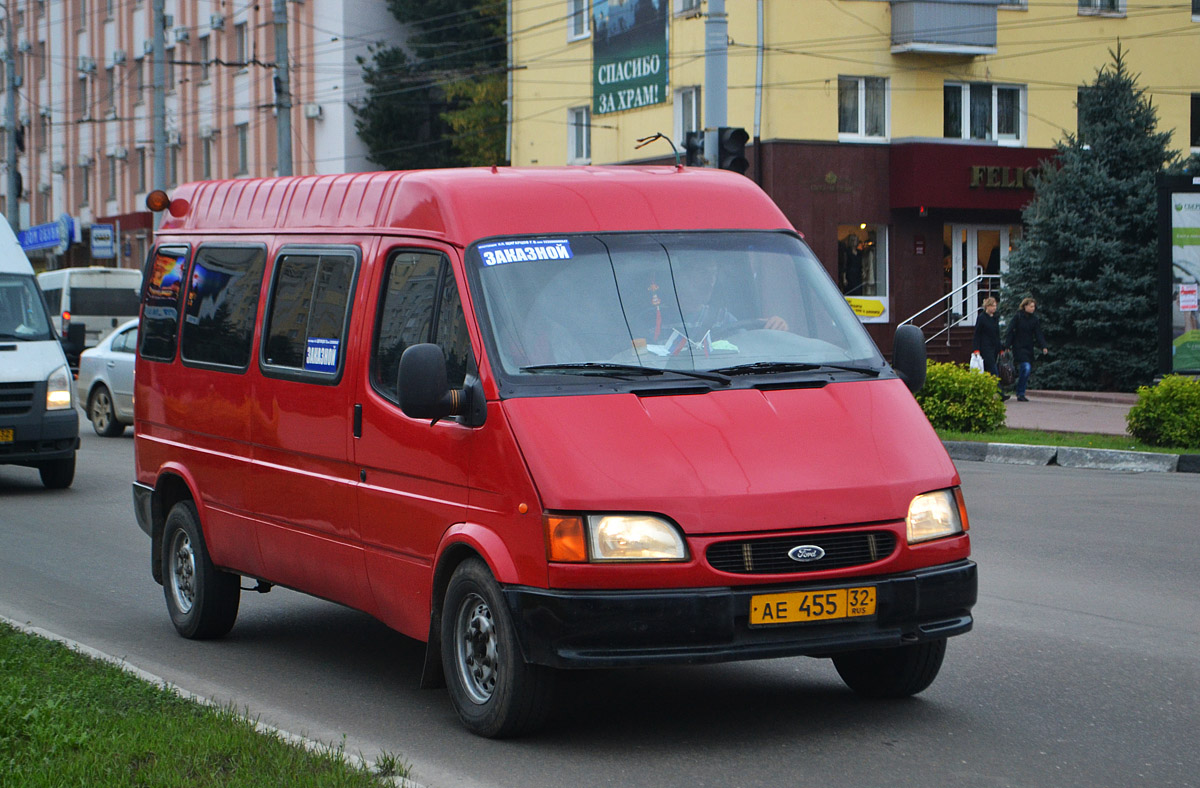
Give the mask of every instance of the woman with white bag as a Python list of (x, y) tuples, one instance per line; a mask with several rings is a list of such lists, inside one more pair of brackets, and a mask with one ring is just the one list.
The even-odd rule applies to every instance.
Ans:
[[(997, 358), (1001, 349), (1001, 339), (996, 299), (988, 296), (983, 303), (983, 312), (977, 316), (973, 340), (973, 351), (971, 359), (971, 367), (998, 377)], [(1001, 399), (1006, 400), (1010, 397), (1001, 390)]]

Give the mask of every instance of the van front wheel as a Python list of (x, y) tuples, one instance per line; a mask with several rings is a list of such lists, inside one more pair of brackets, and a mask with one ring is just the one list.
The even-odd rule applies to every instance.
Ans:
[(946, 638), (905, 646), (852, 652), (832, 657), (834, 664), (843, 681), (859, 695), (871, 698), (902, 698), (917, 694), (931, 685), (940, 670), (946, 650)]
[(240, 598), (240, 576), (216, 569), (209, 556), (194, 504), (190, 501), (183, 501), (172, 506), (165, 523), (162, 544), (162, 566), (163, 586), (167, 607), (173, 624), (181, 636), (192, 639), (220, 638), (232, 629), (238, 613)]
[(71, 486), (75, 474), (76, 462), (75, 454), (73, 452), (70, 457), (62, 459), (48, 461), (41, 463), (38, 467), (40, 478), (45, 488), (50, 489), (64, 489)]
[(441, 621), (442, 662), (452, 702), (465, 727), (474, 733), (491, 738), (511, 737), (534, 730), (543, 723), (552, 705), (554, 674), (551, 669), (526, 663), (520, 652), (511, 615), (499, 586), (482, 560), (472, 557), (455, 570), (447, 587)]

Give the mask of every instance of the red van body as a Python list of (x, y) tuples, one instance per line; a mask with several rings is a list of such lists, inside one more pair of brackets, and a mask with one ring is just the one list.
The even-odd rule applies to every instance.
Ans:
[[(901, 696), (921, 691), (937, 675), (947, 637), (969, 631), (977, 586), (958, 474), (902, 378), (881, 358), (821, 267), (775, 205), (750, 180), (726, 172), (681, 168), (476, 169), (202, 182), (175, 189), (147, 267), (135, 396), (135, 511), (152, 544), (152, 566), (177, 629), (187, 637), (220, 637), (234, 625), (241, 576), (296, 589), (367, 612), (428, 646), (425, 683), (445, 682), (467, 728), (491, 737), (534, 728), (549, 707), (556, 669), (698, 662), (798, 655), (831, 657), (847, 684), (864, 695)], [(685, 306), (685, 270), (695, 264), (704, 306)], [(727, 303), (744, 294), (741, 321)]]

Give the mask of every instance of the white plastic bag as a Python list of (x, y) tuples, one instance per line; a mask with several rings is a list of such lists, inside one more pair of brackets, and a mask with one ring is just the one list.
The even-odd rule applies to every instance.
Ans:
[(971, 371), (984, 372), (984, 363), (982, 357), (979, 352), (973, 352), (970, 358), (970, 367)]

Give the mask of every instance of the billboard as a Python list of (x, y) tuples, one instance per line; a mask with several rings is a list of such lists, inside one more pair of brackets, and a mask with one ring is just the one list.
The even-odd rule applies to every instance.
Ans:
[(669, 0), (594, 0), (592, 5), (593, 15), (593, 116), (628, 110), (667, 102), (668, 60), (667, 22)]
[(1160, 341), (1159, 358), (1160, 373), (1200, 374), (1200, 177), (1186, 176), (1164, 176), (1159, 179), (1159, 257), (1160, 265), (1159, 288), (1160, 315), (1159, 332)]

